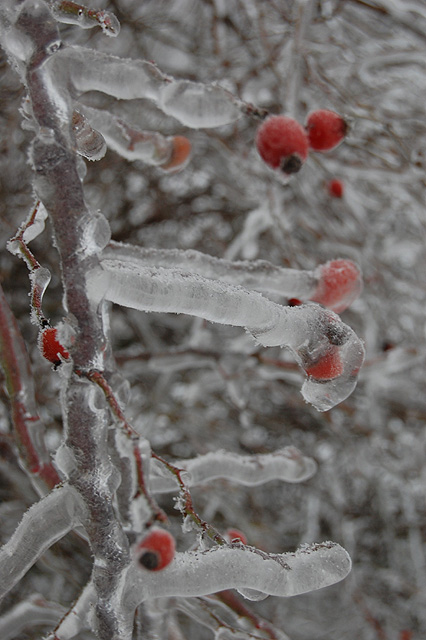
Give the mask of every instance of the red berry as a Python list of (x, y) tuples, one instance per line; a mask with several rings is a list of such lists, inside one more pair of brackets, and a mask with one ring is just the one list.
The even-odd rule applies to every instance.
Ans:
[(330, 180), (327, 186), (328, 188), (328, 192), (331, 197), (340, 198), (342, 198), (344, 193), (344, 186), (343, 182), (337, 179)]
[(231, 542), (235, 541), (239, 541), (242, 543), (246, 545), (247, 543), (247, 538), (245, 534), (239, 530), (234, 528), (233, 528), (226, 530), (225, 537)]
[(168, 532), (159, 528), (153, 528), (149, 534), (140, 542), (137, 548), (138, 558), (139, 564), (146, 569), (152, 571), (159, 571), (163, 569), (172, 562), (175, 554), (175, 541), (172, 535)]
[(338, 259), (326, 263), (319, 268), (319, 274), (320, 276), (317, 288), (310, 300), (324, 305), (337, 313), (341, 313), (358, 296), (362, 289), (361, 273), (359, 268), (352, 260)]
[(321, 109), (309, 114), (306, 125), (306, 129), (310, 147), (316, 151), (328, 151), (334, 149), (344, 138), (348, 130), (348, 126), (345, 120), (338, 114), (332, 111)]
[(295, 298), (290, 298), (289, 300), (288, 298), (287, 305), (291, 307), (297, 306), (300, 306), (302, 303), (299, 299)]
[(165, 171), (171, 172), (176, 171), (184, 167), (188, 160), (190, 155), (191, 149), (191, 143), (186, 137), (182, 136), (175, 136), (172, 140), (172, 153), (170, 158), (165, 164), (161, 165), (161, 169)]
[(49, 327), (44, 329), (41, 335), (40, 344), (40, 348), (43, 356), (56, 366), (61, 364), (60, 356), (65, 359), (69, 359), (69, 353), (58, 340), (57, 335), (57, 329), (53, 327)]
[(279, 169), (286, 174), (290, 174), (298, 172), (302, 166), (308, 155), (308, 149), (309, 145), (306, 133), (301, 125), (295, 119), (285, 116), (271, 116), (265, 120), (257, 131), (256, 140), (256, 146), (259, 153), (263, 160), (273, 169)]
[(343, 373), (343, 365), (339, 353), (338, 347), (332, 347), (316, 362), (304, 369), (306, 370), (307, 375), (317, 380), (325, 381), (334, 379)]

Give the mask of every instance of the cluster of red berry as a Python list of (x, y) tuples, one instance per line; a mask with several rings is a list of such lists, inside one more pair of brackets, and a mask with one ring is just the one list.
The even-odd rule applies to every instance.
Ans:
[(293, 118), (281, 115), (268, 117), (262, 124), (258, 130), (256, 137), (256, 147), (261, 157), (271, 168), (280, 170), (286, 174), (290, 174), (298, 172), (307, 158), (310, 150), (321, 152), (332, 150), (340, 144), (346, 135), (348, 128), (346, 121), (338, 114), (330, 110), (320, 109), (310, 113), (304, 127)]

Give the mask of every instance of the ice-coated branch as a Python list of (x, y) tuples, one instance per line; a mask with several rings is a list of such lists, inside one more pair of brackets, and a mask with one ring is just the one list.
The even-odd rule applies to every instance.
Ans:
[(80, 4), (67, 0), (47, 0), (49, 5), (56, 20), (63, 23), (74, 24), (84, 29), (89, 29), (100, 25), (104, 34), (115, 38), (120, 33), (120, 23), (114, 14), (101, 10), (92, 10)]
[(75, 98), (89, 91), (99, 91), (119, 99), (135, 99), (146, 98), (154, 101), (161, 111), (191, 128), (211, 128), (232, 123), (245, 114), (263, 118), (266, 114), (265, 109), (259, 109), (241, 100), (218, 84), (206, 84), (184, 80), (178, 80), (163, 73), (153, 62), (120, 58), (81, 47), (64, 47), (50, 62), (51, 72), (58, 77), (66, 78), (70, 84)]
[(254, 589), (268, 595), (288, 597), (320, 589), (338, 582), (347, 576), (351, 568), (351, 561), (349, 555), (340, 545), (330, 542), (301, 547), (296, 553), (266, 554), (252, 547), (222, 546), (202, 552), (186, 552), (177, 554), (174, 561), (164, 571), (149, 575), (135, 564), (129, 568), (126, 601), (134, 606), (147, 599), (168, 596), (176, 596), (185, 597), (206, 595), (227, 589)]
[[(91, 126), (95, 128), (108, 145), (112, 149), (128, 160), (140, 160), (149, 165), (157, 166), (166, 171), (178, 168), (183, 168), (189, 158), (191, 147), (188, 139), (182, 136), (165, 136), (158, 132), (144, 131), (130, 125), (122, 119), (105, 110), (95, 109), (82, 104), (78, 106), (80, 117), (86, 117), (90, 122)], [(96, 139), (94, 135), (90, 139)]]
[[(177, 598), (172, 602), (175, 608), (200, 624), (212, 630), (216, 639), (225, 640), (232, 638), (236, 640), (259, 640), (259, 630), (262, 630), (266, 637), (272, 640), (289, 640), (288, 636), (248, 610), (233, 591), (226, 591), (209, 598), (205, 597), (191, 598)], [(236, 598), (234, 602), (230, 602), (231, 598), (226, 603), (236, 605), (234, 612), (229, 606), (225, 606), (220, 600), (222, 594)]]
[(318, 283), (318, 279), (313, 271), (301, 271), (279, 267), (263, 260), (251, 261), (232, 261), (219, 258), (193, 250), (163, 249), (146, 248), (117, 242), (112, 242), (103, 250), (101, 260), (117, 260), (137, 264), (146, 267), (160, 267), (178, 269), (183, 272), (194, 273), (210, 279), (219, 280), (248, 288), (280, 294), (305, 300), (314, 293)]
[(18, 604), (5, 614), (0, 617), (0, 637), (4, 640), (12, 640), (22, 633), (27, 628), (32, 628), (38, 625), (55, 625), (65, 613), (67, 609), (56, 603), (47, 601), (41, 596), (35, 594), (28, 599)]
[[(348, 260), (333, 261), (319, 266), (314, 270), (299, 270), (280, 267), (264, 260), (248, 261), (232, 261), (219, 258), (193, 250), (163, 249), (146, 248), (112, 241), (102, 252), (102, 259), (114, 259), (139, 265), (143, 267), (160, 267), (177, 269), (183, 272), (194, 273), (207, 278), (227, 282), (247, 288), (281, 295), (305, 301), (309, 300), (318, 301), (337, 313), (341, 313), (347, 307), (359, 296), (362, 288), (361, 273), (357, 265)], [(337, 270), (343, 263), (343, 268), (350, 271), (351, 281), (347, 283), (339, 282)], [(334, 283), (324, 283), (329, 277), (330, 265), (333, 267)], [(329, 291), (324, 295), (327, 284), (329, 289), (334, 285), (334, 292)]]
[(103, 298), (121, 305), (144, 311), (183, 313), (203, 318), (212, 322), (243, 327), (263, 346), (285, 346), (289, 348), (309, 376), (302, 386), (302, 396), (320, 411), (328, 410), (346, 398), (355, 389), (358, 372), (364, 358), (363, 345), (352, 329), (343, 323), (334, 313), (314, 304), (290, 308), (279, 305), (254, 292), (220, 281), (215, 281), (190, 273), (167, 268), (142, 267), (138, 262), (104, 258), (100, 267), (87, 274), (88, 293), (94, 302), (100, 302)]
[(0, 548), (0, 600), (17, 583), (42, 555), (42, 554), (83, 520), (84, 509), (75, 491), (68, 484), (55, 488), (52, 492), (30, 507), (23, 517), (15, 532), (6, 544)]
[(34, 382), (31, 373), (31, 367), (25, 345), (15, 318), (8, 304), (2, 288), (0, 285), (0, 366), (3, 370), (6, 382), (6, 389), (11, 406), (14, 431), (17, 444), (24, 464), (28, 471), (38, 477), (50, 488), (59, 482), (59, 477), (51, 462), (44, 440), (44, 427), (38, 414), (35, 398)]
[(239, 622), (245, 626), (252, 624), (257, 629), (262, 630), (265, 635), (273, 640), (289, 640), (288, 636), (281, 630), (279, 630), (266, 620), (261, 617), (250, 609), (233, 590), (226, 590), (214, 594), (213, 597), (201, 598), (208, 601), (216, 600), (221, 603), (225, 604), (230, 611), (232, 616), (234, 615), (238, 616)]
[(122, 616), (120, 595), (122, 573), (129, 560), (128, 541), (114, 508), (113, 498), (119, 479), (108, 455), (106, 439), (111, 418), (103, 394), (89, 380), (81, 378), (81, 372), (97, 369), (102, 371), (107, 366), (109, 351), (106, 340), (103, 309), (95, 307), (86, 292), (86, 273), (98, 264), (97, 253), (109, 240), (109, 225), (102, 215), (90, 211), (86, 204), (79, 173), (72, 128), (73, 105), (66, 84), (60, 85), (61, 72), (48, 64), (61, 50), (61, 42), (56, 24), (46, 4), (40, 0), (28, 0), (20, 6), (14, 27), (9, 34), (25, 46), (22, 51), (15, 48), (9, 53), (18, 55), (30, 101), (36, 132), (30, 154), (35, 174), (34, 187), (37, 195), (47, 210), (52, 226), (55, 243), (60, 256), (65, 307), (75, 329), (75, 339), (70, 350), (70, 363), (62, 368), (62, 408), (65, 439), (62, 452), (61, 468), (86, 508), (84, 522), (94, 560), (92, 578), (97, 597), (90, 625), (105, 640), (128, 640), (132, 623)]
[[(227, 479), (242, 485), (251, 486), (256, 486), (276, 479), (291, 483), (303, 482), (313, 476), (316, 470), (316, 464), (314, 460), (304, 456), (294, 447), (289, 447), (273, 453), (248, 456), (240, 456), (236, 454), (224, 451), (218, 451), (199, 456), (191, 460), (177, 460), (174, 464), (185, 471), (185, 482), (188, 487), (195, 486), (219, 478)], [(154, 458), (151, 464), (150, 489), (153, 493), (167, 492), (176, 490), (176, 481)]]

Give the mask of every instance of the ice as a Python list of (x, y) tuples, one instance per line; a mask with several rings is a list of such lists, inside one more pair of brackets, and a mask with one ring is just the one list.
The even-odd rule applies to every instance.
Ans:
[(111, 242), (102, 254), (105, 259), (111, 258), (129, 262), (134, 261), (144, 266), (152, 266), (178, 269), (182, 271), (193, 272), (210, 279), (221, 280), (235, 285), (290, 297), (296, 297), (302, 300), (308, 300), (317, 287), (317, 279), (312, 271), (307, 271), (279, 267), (265, 260), (243, 261), (234, 261), (219, 258), (193, 250), (182, 250), (174, 249), (168, 250), (147, 248), (115, 242)]
[[(44, 498), (30, 507), (10, 539), (0, 550), (0, 599), (20, 580), (37, 560), (47, 549), (64, 536), (75, 526), (78, 507), (73, 490), (66, 485), (55, 489)], [(45, 527), (48, 521), (49, 526)]]
[(108, 243), (111, 237), (111, 232), (109, 224), (104, 215), (99, 211), (90, 211), (81, 223), (83, 230), (83, 244), (86, 255), (89, 255), (97, 253), (103, 249)]
[(184, 313), (222, 324), (243, 327), (263, 346), (284, 346), (290, 349), (308, 376), (302, 388), (303, 397), (320, 411), (326, 411), (345, 399), (355, 387), (358, 373), (364, 358), (364, 347), (351, 328), (344, 324), (336, 314), (313, 303), (296, 307), (283, 307), (254, 292), (223, 282), (169, 268), (142, 267), (138, 260), (105, 259), (98, 268), (88, 273), (88, 295), (97, 303), (103, 298), (118, 304), (143, 311)]
[(252, 601), (261, 601), (267, 598), (269, 594), (265, 594), (254, 589), (242, 588), (240, 588), (236, 590), (246, 599)]
[(141, 160), (149, 164), (156, 165), (160, 165), (169, 160), (172, 152), (172, 139), (155, 132), (146, 131), (142, 131), (130, 126), (120, 119), (106, 111), (96, 109), (81, 105), (78, 110), (85, 114), (90, 121), (91, 125), (100, 131), (107, 143), (109, 147), (130, 161)]
[[(276, 479), (291, 483), (302, 482), (310, 478), (316, 471), (316, 464), (313, 459), (305, 457), (294, 447), (288, 447), (270, 454), (262, 454), (250, 456), (240, 456), (236, 454), (224, 451), (212, 452), (195, 458), (191, 460), (179, 460), (175, 462), (176, 466), (185, 469), (188, 474), (186, 483), (189, 487), (212, 481), (217, 478), (225, 478), (245, 486), (257, 486)], [(150, 488), (152, 492), (167, 492), (176, 490), (176, 482), (173, 477), (165, 473), (160, 463), (153, 461), (153, 471), (150, 481)]]
[(14, 238), (8, 242), (7, 249), (14, 255), (21, 257), (21, 244), (18, 239), (21, 233), (23, 242), (28, 245), (31, 241), (38, 237), (44, 230), (45, 226), (45, 220), (47, 219), (48, 215), (47, 211), (42, 203), (39, 200), (31, 213), (27, 221), (22, 224)]
[(70, 478), (69, 477), (72, 473), (78, 466), (74, 453), (71, 450), (65, 443), (62, 443), (57, 450), (55, 456), (55, 464), (58, 470), (63, 473), (66, 478)]
[(52, 73), (67, 74), (76, 95), (89, 91), (98, 90), (120, 99), (148, 98), (156, 102), (159, 108), (166, 114), (175, 118), (184, 125), (193, 128), (210, 128), (232, 123), (241, 117), (244, 110), (242, 104), (229, 92), (218, 85), (197, 83), (186, 80), (177, 80), (164, 74), (152, 62), (123, 59), (80, 47), (68, 47), (58, 52), (52, 61)]
[(26, 228), (23, 235), (23, 240), (27, 245), (34, 239), (40, 235), (44, 230), (45, 226), (45, 222), (48, 217), (47, 211), (43, 204), (39, 202), (36, 214), (33, 221), (31, 225)]
[(99, 25), (105, 34), (112, 37), (116, 37), (120, 31), (120, 23), (114, 14), (104, 11), (91, 10), (81, 5), (68, 0), (49, 0), (55, 19), (62, 23), (78, 25), (81, 29), (89, 29)]
[(55, 626), (65, 614), (67, 609), (59, 604), (46, 601), (41, 595), (35, 594), (24, 601), (17, 604), (0, 618), (0, 637), (4, 640), (13, 640), (25, 632), (26, 628), (42, 625)]
[(215, 85), (206, 85), (185, 80), (171, 82), (162, 88), (160, 93), (159, 106), (164, 113), (175, 118), (185, 125), (192, 128), (210, 128), (232, 123), (242, 114), (232, 100), (232, 96), (222, 87)]
[[(45, 292), (50, 282), (51, 278), (50, 272), (47, 268), (43, 267), (39, 267), (30, 272), (29, 276), (31, 283), (32, 292), (33, 298), (37, 303), (41, 307), (42, 300)], [(37, 311), (39, 310), (32, 308), (31, 318), (34, 324), (38, 325), (38, 320)]]
[(310, 403), (319, 411), (327, 411), (350, 395), (356, 386), (358, 374), (364, 360), (365, 352), (363, 344), (350, 327), (343, 324), (338, 316), (330, 311), (319, 309), (317, 317), (311, 323), (312, 332), (309, 343), (296, 351), (297, 356), (301, 359), (301, 363), (309, 377), (304, 383), (301, 391), (305, 400)]
[(351, 561), (349, 555), (339, 544), (329, 542), (319, 544), (307, 545), (294, 553), (268, 554), (253, 547), (222, 546), (200, 552), (191, 552), (177, 553), (173, 562), (161, 572), (148, 575), (136, 566), (129, 568), (126, 598), (135, 605), (149, 598), (165, 597), (170, 596), (189, 597), (205, 595), (226, 589), (252, 589), (263, 594), (288, 597), (324, 588), (340, 581), (346, 577), (351, 569)]
[(355, 299), (359, 297), (363, 287), (361, 270), (358, 265), (350, 260), (344, 259), (331, 260), (325, 264), (318, 267), (315, 273), (318, 280), (318, 285), (310, 300), (318, 302), (338, 313), (340, 313), (348, 307)]
[(78, 152), (81, 155), (90, 160), (95, 161), (99, 160), (105, 155), (107, 148), (105, 140), (99, 132), (92, 128), (83, 114), (76, 110), (74, 110), (72, 118), (72, 125)]

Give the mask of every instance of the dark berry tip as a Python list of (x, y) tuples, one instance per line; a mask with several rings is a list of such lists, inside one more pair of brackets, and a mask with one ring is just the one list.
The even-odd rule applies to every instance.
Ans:
[(141, 554), (139, 558), (139, 562), (145, 569), (152, 570), (156, 570), (160, 563), (160, 557), (158, 553), (154, 551), (150, 550), (146, 550)]
[(346, 136), (348, 133), (350, 129), (350, 124), (343, 118), (341, 118), (341, 132), (342, 136)]
[(298, 172), (301, 168), (303, 163), (301, 159), (298, 155), (293, 154), (284, 158), (281, 163), (280, 168), (285, 174), (293, 174)]
[(349, 338), (349, 332), (343, 328), (336, 325), (329, 325), (326, 329), (326, 335), (328, 340), (330, 344), (337, 346), (341, 346), (347, 342)]

